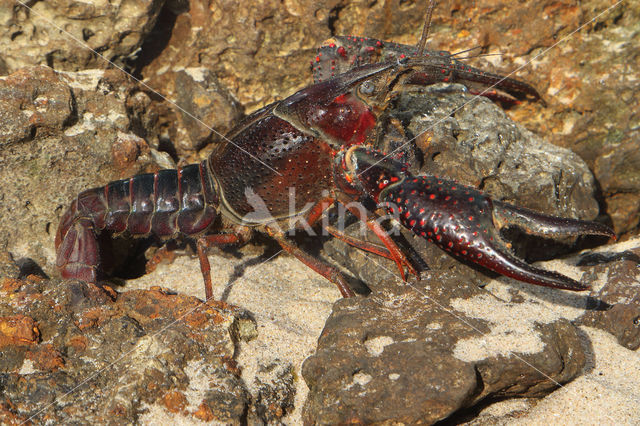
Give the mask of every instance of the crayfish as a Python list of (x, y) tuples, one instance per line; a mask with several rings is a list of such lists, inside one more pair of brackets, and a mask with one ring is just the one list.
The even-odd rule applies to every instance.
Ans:
[(336, 285), (345, 298), (355, 295), (339, 270), (307, 253), (286, 236), (286, 231), (305, 226), (318, 226), (325, 212), (340, 204), (373, 231), (385, 247), (352, 237), (330, 226), (322, 224), (329, 233), (358, 248), (392, 259), (405, 280), (405, 271), (418, 276), (418, 272), (405, 253), (386, 232), (379, 219), (389, 214), (405, 227), (451, 253), (499, 273), (528, 283), (572, 290), (584, 290), (588, 287), (563, 275), (534, 267), (513, 255), (498, 233), (501, 227), (514, 224), (532, 233), (549, 237), (588, 234), (615, 236), (604, 224), (549, 216), (494, 200), (476, 189), (434, 176), (414, 176), (400, 155), (387, 155), (376, 146), (379, 118), (393, 92), (414, 85), (426, 86), (437, 82), (461, 82), (480, 94), (506, 100), (525, 97), (541, 99), (533, 87), (523, 82), (484, 72), (457, 61), (450, 52), (425, 50), (430, 11), (418, 46), (408, 46), (357, 37), (334, 38), (321, 48), (314, 64), (315, 83), (282, 100), (261, 108), (240, 122), (206, 160), (198, 164), (136, 176), (80, 193), (62, 217), (56, 236), (57, 265), (63, 277), (96, 282), (104, 277), (99, 233), (108, 232), (136, 237), (154, 235), (168, 240), (181, 234), (195, 239), (208, 300), (213, 294), (206, 250), (210, 245), (243, 244), (255, 230), (272, 236), (284, 249)]

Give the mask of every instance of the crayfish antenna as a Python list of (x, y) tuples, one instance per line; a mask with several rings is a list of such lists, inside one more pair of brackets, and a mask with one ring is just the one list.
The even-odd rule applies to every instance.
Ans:
[(426, 43), (429, 35), (432, 17), (433, 11), (436, 6), (437, 2), (435, 0), (431, 0), (428, 6), (424, 24), (421, 36), (419, 41), (417, 45), (417, 49), (416, 56), (419, 57), (423, 56), (426, 47)]

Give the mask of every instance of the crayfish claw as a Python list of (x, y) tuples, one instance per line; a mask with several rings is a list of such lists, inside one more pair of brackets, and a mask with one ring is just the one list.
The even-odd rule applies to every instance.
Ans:
[(533, 284), (577, 291), (588, 290), (587, 286), (561, 274), (537, 268), (514, 256), (506, 242), (500, 237), (499, 229), (506, 225), (517, 225), (538, 235), (549, 236), (592, 234), (614, 236), (613, 231), (604, 225), (597, 223), (549, 216), (493, 200), (474, 188), (461, 185), (455, 182), (431, 176), (409, 177), (403, 182), (388, 189), (379, 200), (406, 227), (446, 251), (506, 276)]
[(519, 227), (529, 234), (550, 238), (557, 237), (583, 235), (601, 235), (616, 239), (616, 235), (612, 229), (605, 225), (597, 222), (557, 217), (550, 215), (542, 214), (526, 208), (520, 207), (494, 200), (493, 202), (493, 222), (500, 228), (511, 225)]

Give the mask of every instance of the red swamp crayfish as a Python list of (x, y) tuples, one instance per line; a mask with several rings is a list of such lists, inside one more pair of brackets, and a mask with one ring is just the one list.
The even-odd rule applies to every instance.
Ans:
[(515, 225), (530, 233), (547, 237), (589, 234), (616, 237), (611, 229), (600, 223), (549, 216), (491, 199), (479, 190), (434, 176), (413, 176), (400, 153), (384, 154), (377, 145), (380, 115), (393, 92), (440, 82), (462, 82), (473, 92), (507, 101), (525, 97), (541, 99), (535, 89), (526, 83), (468, 67), (448, 52), (424, 49), (433, 5), (432, 1), (419, 46), (407, 46), (358, 37), (336, 37), (320, 48), (313, 66), (316, 83), (246, 116), (204, 162), (180, 168), (135, 176), (80, 193), (62, 217), (55, 240), (58, 267), (62, 276), (95, 283), (104, 277), (100, 234), (104, 232), (142, 237), (152, 234), (167, 240), (182, 234), (195, 239), (208, 300), (213, 294), (206, 248), (213, 245), (240, 244), (247, 242), (254, 230), (269, 234), (282, 248), (337, 285), (344, 298), (355, 295), (340, 271), (300, 249), (284, 232), (317, 225), (328, 209), (342, 205), (375, 233), (385, 247), (357, 239), (323, 223), (324, 230), (353, 246), (394, 260), (404, 280), (406, 271), (417, 276), (418, 271), (380, 223), (388, 215), (407, 228), (449, 252), (501, 274), (527, 283), (579, 291), (588, 287), (559, 273), (536, 268), (513, 255), (499, 233), (501, 227)]

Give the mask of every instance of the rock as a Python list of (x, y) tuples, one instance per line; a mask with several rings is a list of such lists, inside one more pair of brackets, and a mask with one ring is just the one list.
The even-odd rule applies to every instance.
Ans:
[(3, 422), (17, 421), (24, 418), (53, 420), (57, 422), (136, 422), (158, 406), (183, 416), (225, 422), (241, 422), (249, 401), (233, 359), (237, 342), (231, 339), (237, 310), (223, 303), (206, 305), (194, 298), (172, 294), (158, 288), (146, 291), (138, 290), (121, 293), (84, 283), (41, 280), (13, 280), (3, 277), (0, 290), (3, 302), (0, 306), (0, 352), (4, 361), (1, 376), (5, 407), (0, 414)]
[(597, 177), (603, 192), (606, 196), (607, 210), (611, 216), (612, 223), (618, 232), (627, 232), (637, 228), (640, 221), (640, 170), (637, 166), (640, 162), (640, 134), (631, 134), (629, 138), (621, 134), (610, 137), (613, 139), (597, 150), (599, 155), (595, 159), (587, 157), (587, 161), (592, 160), (594, 173)]
[(254, 386), (257, 390), (256, 399), (252, 408), (257, 420), (266, 424), (271, 424), (282, 420), (285, 416), (291, 412), (294, 406), (294, 399), (296, 391), (296, 387), (294, 383), (294, 369), (291, 364), (283, 363), (279, 360), (269, 365), (261, 365), (256, 376)]
[(582, 257), (578, 264), (591, 267), (587, 282), (599, 290), (594, 294), (595, 301), (592, 310), (587, 311), (578, 319), (578, 323), (584, 325), (601, 329), (614, 335), (618, 339), (619, 344), (631, 350), (637, 350), (640, 346), (640, 241), (638, 237), (616, 245), (602, 248), (595, 252)]
[[(226, 134), (240, 118), (242, 114), (242, 107), (228, 92), (211, 71), (204, 67), (194, 67), (173, 71), (167, 71), (157, 78), (161, 79), (163, 94), (172, 101), (167, 105), (163, 104), (154, 104), (155, 110), (159, 118), (158, 128), (169, 128), (169, 138), (173, 143), (177, 154), (183, 156), (192, 154), (211, 142), (220, 142)], [(156, 81), (156, 86), (160, 81)]]
[[(493, 198), (553, 215), (593, 220), (599, 214), (599, 206), (594, 198), (595, 190), (594, 179), (585, 163), (571, 151), (550, 144), (511, 120), (504, 111), (486, 98), (468, 95), (462, 85), (435, 86), (398, 93), (385, 112), (384, 118), (403, 122), (405, 136), (409, 142), (405, 149), (413, 146), (417, 148), (422, 165), (419, 172), (456, 180), (487, 192)], [(395, 147), (391, 145), (387, 151), (393, 151)]]
[(454, 271), (432, 272), (431, 279), (408, 285), (388, 285), (366, 298), (343, 299), (337, 302), (320, 338), (316, 354), (306, 360), (303, 366), (303, 375), (311, 390), (304, 409), (305, 423), (312, 424), (396, 422), (407, 423), (432, 423), (446, 418), (459, 409), (471, 406), (488, 397), (518, 397), (541, 396), (577, 376), (585, 364), (585, 357), (577, 329), (563, 318), (547, 322), (530, 313), (528, 303), (505, 301), (492, 297), (475, 285), (466, 283)]
[[(98, 2), (84, 3), (65, 0), (42, 3), (27, 3), (28, 7), (5, 3), (0, 16), (0, 61), (3, 65), (1, 74), (9, 74), (20, 68), (37, 65), (46, 65), (57, 70), (74, 71), (92, 68), (108, 68), (109, 64), (104, 59), (122, 64), (135, 58), (143, 41), (150, 34), (165, 0)], [(93, 51), (81, 47), (89, 46)]]
[[(330, 36), (326, 23), (333, 4), (326, 1), (295, 0), (283, 3), (275, 0), (262, 0), (247, 9), (240, 3), (216, 0), (206, 6), (197, 1), (186, 2), (183, 8), (163, 11), (160, 21), (163, 25), (157, 29), (143, 49), (139, 63), (141, 73), (151, 86), (163, 93), (174, 82), (162, 76), (167, 72), (178, 72), (185, 69), (204, 67), (214, 75), (245, 108), (251, 110), (277, 99), (282, 99), (310, 82), (309, 63), (319, 42)], [(173, 28), (170, 33), (166, 31), (166, 27)]]
[[(523, 397), (540, 397), (554, 389), (554, 381), (565, 383), (582, 374), (588, 354), (583, 351), (592, 345), (586, 334), (576, 329), (577, 324), (595, 327), (613, 334), (622, 346), (635, 351), (640, 345), (640, 307), (638, 299), (638, 240), (638, 238), (586, 252), (568, 259), (549, 262), (542, 268), (556, 270), (593, 287), (588, 295), (534, 286), (505, 278), (491, 280), (482, 272), (464, 265), (436, 248), (421, 246), (410, 240), (431, 267), (417, 283), (401, 283), (393, 262), (360, 252), (350, 253), (333, 242), (324, 246), (335, 259), (340, 252), (345, 265), (370, 286), (371, 295), (337, 302), (320, 339), (317, 353), (303, 365), (303, 374), (311, 390), (303, 413), (307, 422), (330, 423), (357, 420), (364, 422), (435, 422), (453, 414), (454, 423), (460, 421), (458, 409), (481, 403), (482, 398)], [(446, 383), (429, 394), (426, 390), (434, 383)], [(403, 380), (397, 388), (393, 380)]]

